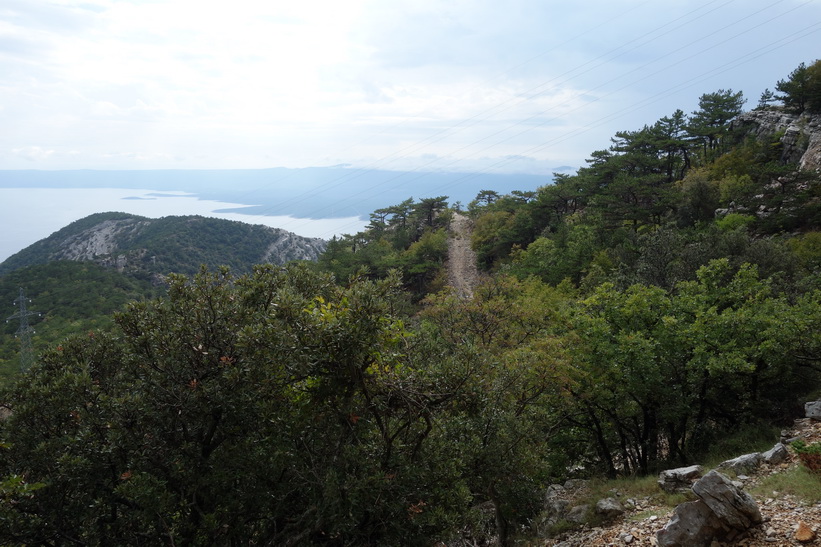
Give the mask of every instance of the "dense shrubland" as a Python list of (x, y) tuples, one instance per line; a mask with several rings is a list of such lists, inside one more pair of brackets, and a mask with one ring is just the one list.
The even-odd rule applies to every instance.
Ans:
[[(23, 380), (7, 388), (2, 399), (11, 412), (0, 428), (0, 537), (8, 544), (420, 544), (482, 534), (492, 514), (492, 534), (506, 545), (539, 514), (546, 484), (572, 476), (638, 475), (703, 458), (718, 439), (737, 431), (790, 420), (803, 399), (821, 390), (821, 184), (817, 173), (800, 172), (781, 160), (779, 139), (758, 142), (729, 129), (744, 102), (741, 93), (721, 90), (704, 96), (691, 116), (679, 111), (641, 130), (619, 132), (608, 149), (592, 153), (587, 167), (542, 188), (503, 195), (485, 190), (466, 208), (474, 223), (473, 243), (488, 277), (467, 300), (444, 291), (449, 209), (445, 197), (408, 201), (373, 213), (366, 231), (332, 241), (318, 263), (262, 267), (236, 278), (224, 270), (172, 277), (166, 298), (132, 304), (115, 318), (115, 327), (81, 334), (52, 348)], [(804, 77), (802, 72), (777, 85), (784, 108), (795, 108), (788, 83)], [(819, 83), (815, 62), (806, 81)]]

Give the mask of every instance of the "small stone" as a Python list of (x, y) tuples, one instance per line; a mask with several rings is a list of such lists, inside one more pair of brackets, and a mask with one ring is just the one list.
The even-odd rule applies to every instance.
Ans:
[(796, 540), (803, 543), (807, 543), (813, 541), (815, 538), (815, 533), (807, 524), (800, 520), (794, 536)]
[(658, 518), (659, 517), (655, 515), (651, 515), (648, 520), (652, 521), (650, 522), (655, 522)]
[(626, 534), (623, 536), (623, 540), (625, 544), (631, 544), (634, 540), (634, 536), (631, 534)]
[(770, 527), (765, 532), (767, 537), (771, 537), (775, 536), (776, 532), (776, 531), (774, 528)]

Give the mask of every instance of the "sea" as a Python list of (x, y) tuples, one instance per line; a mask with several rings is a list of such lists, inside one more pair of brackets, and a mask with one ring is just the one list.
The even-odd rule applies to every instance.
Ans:
[(465, 206), (482, 190), (493, 190), (503, 195), (515, 190), (529, 191), (553, 182), (550, 175), (400, 171), (358, 169), (347, 166), (296, 169), (284, 168), (233, 170), (0, 170), (0, 202), (3, 212), (0, 216), (0, 261), (73, 222), (94, 213), (116, 211), (154, 218), (176, 215), (198, 215), (277, 227), (305, 236), (325, 239), (361, 231), (368, 223), (371, 212), (406, 200), (445, 196), (452, 205), (458, 202)]

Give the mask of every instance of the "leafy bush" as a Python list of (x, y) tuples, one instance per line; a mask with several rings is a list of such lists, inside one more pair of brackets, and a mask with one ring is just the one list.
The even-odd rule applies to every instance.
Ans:
[(809, 445), (800, 440), (793, 443), (792, 447), (802, 464), (813, 473), (817, 474), (821, 474), (821, 442), (813, 443)]
[(751, 224), (756, 220), (754, 216), (735, 213), (730, 213), (722, 218), (715, 221), (716, 225), (723, 231), (732, 231), (742, 227), (745, 227)]

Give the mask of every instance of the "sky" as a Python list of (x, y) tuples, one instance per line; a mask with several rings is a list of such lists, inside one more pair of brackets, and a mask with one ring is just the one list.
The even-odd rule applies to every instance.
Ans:
[(548, 174), (556, 170), (581, 167), (592, 151), (606, 148), (616, 131), (638, 129), (680, 108), (688, 113), (697, 109), (699, 95), (721, 89), (742, 90), (752, 109), (764, 88), (772, 88), (801, 62), (813, 62), (821, 42), (821, 0), (447, 0), (291, 0), (212, 2), (200, 0), (2, 0), (0, 16), (0, 169), (245, 169), (344, 165), (364, 169)]

